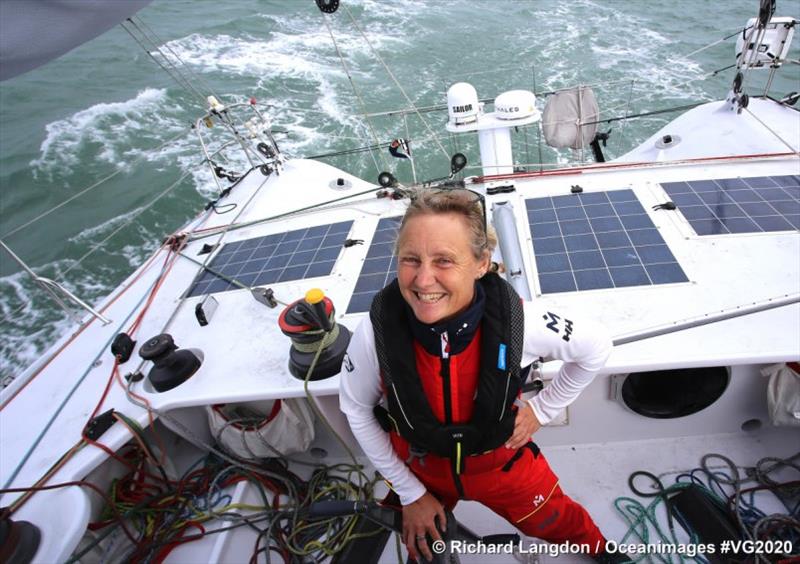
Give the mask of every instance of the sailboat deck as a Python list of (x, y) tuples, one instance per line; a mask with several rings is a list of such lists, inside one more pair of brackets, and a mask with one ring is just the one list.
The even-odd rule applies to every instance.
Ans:
[[(505, 201), (512, 204), (524, 275), (531, 296), (556, 311), (602, 320), (616, 336), (797, 294), (800, 277), (800, 232), (796, 229), (751, 233), (697, 235), (681, 210), (652, 209), (670, 199), (663, 184), (714, 179), (799, 176), (797, 157), (761, 157), (643, 165), (606, 165), (516, 178), (486, 185), (466, 184), (482, 193), (498, 184), (513, 185), (515, 191), (486, 196), (487, 208)], [(381, 220), (403, 215), (404, 202), (375, 198), (374, 193), (338, 199), (374, 188), (329, 166), (310, 161), (290, 161), (279, 176), (247, 178), (227, 200), (239, 206), (233, 228), (225, 230), (228, 214), (196, 219), (186, 229), (222, 227), (219, 233), (197, 231), (164, 278), (134, 338), (141, 343), (159, 333), (170, 332), (179, 347), (202, 350), (204, 364), (187, 382), (165, 393), (156, 393), (146, 379), (127, 385), (157, 412), (182, 413), (194, 431), (205, 425), (204, 405), (304, 396), (304, 383), (288, 372), (289, 339), (279, 331), (277, 320), (284, 305), (271, 309), (255, 300), (247, 288), (212, 293), (219, 305), (206, 326), (199, 326), (194, 309), (204, 296), (185, 297), (205, 272), (198, 263), (213, 259), (224, 245), (317, 226), (353, 222), (346, 238), (362, 242), (341, 248), (328, 275), (266, 283), (283, 304), (302, 298), (309, 288), (320, 287), (337, 307), (337, 322), (353, 330), (365, 313), (347, 313)], [(113, 360), (109, 347), (114, 336), (127, 328), (159, 279), (166, 251), (162, 250), (153, 261), (132, 275), (101, 307), (113, 322), (105, 327), (95, 320), (74, 335), (66, 335), (49, 354), (3, 391), (0, 473), (7, 486), (25, 486), (37, 480), (79, 438), (86, 419), (112, 375)], [(683, 281), (570, 291), (549, 291), (540, 275), (541, 263), (527, 213), (529, 200), (577, 196), (570, 192), (575, 184), (583, 189), (582, 195), (630, 191), (666, 247), (687, 278)], [(599, 381), (570, 408), (570, 426), (548, 429), (558, 445), (663, 438), (666, 445), (679, 444), (686, 433), (686, 421), (675, 427), (657, 427), (617, 405), (602, 411), (603, 423), (577, 424), (583, 416), (593, 417), (594, 410), (584, 406), (585, 397), (608, 395), (608, 375), (666, 368), (768, 364), (800, 358), (800, 304), (794, 304), (616, 347)], [(337, 404), (338, 375), (308, 385), (336, 429), (355, 444)], [(106, 458), (100, 449), (82, 449), (52, 479), (66, 481), (82, 478)], [(131, 403), (122, 386), (113, 384), (104, 403), (147, 426), (148, 410)], [(583, 472), (570, 473), (571, 447), (559, 447), (552, 457), (566, 483), (579, 480)], [(117, 449), (131, 438), (119, 424), (102, 436), (107, 447)], [(743, 419), (737, 416), (721, 425), (694, 427), (700, 432), (736, 433)], [(620, 445), (611, 450), (633, 467), (642, 446)], [(120, 376), (139, 370), (146, 374), (150, 367), (136, 356), (120, 367)], [(800, 182), (788, 185), (789, 220), (800, 203)], [(615, 480), (629, 470), (620, 463), (608, 487), (620, 492)], [(696, 464), (696, 455), (669, 466), (673, 468)], [(335, 188), (338, 177), (350, 182), (349, 190)], [(25, 509), (47, 512), (43, 504), (31, 502)], [(558, 368), (550, 362), (542, 369), (545, 378)], [(204, 244), (216, 245), (210, 254), (200, 254)], [(638, 427), (644, 431), (638, 438), (625, 433)], [(307, 205), (308, 211), (281, 215)], [(54, 412), (50, 419), (31, 415)], [(608, 433), (597, 436), (608, 422)]]

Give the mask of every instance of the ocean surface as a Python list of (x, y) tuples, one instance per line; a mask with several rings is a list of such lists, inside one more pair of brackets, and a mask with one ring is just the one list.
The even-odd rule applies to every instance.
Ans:
[[(593, 87), (604, 119), (724, 98), (736, 71), (724, 68), (734, 64), (735, 37), (693, 53), (741, 29), (758, 11), (757, 0), (653, 2), (649, 0), (425, 1), (340, 0), (343, 6), (334, 16), (324, 16), (311, 0), (238, 0), (226, 3), (186, 0), (156, 0), (137, 15), (158, 35), (159, 46), (177, 54), (197, 91), (216, 94), (226, 102), (247, 100), (251, 95), (269, 107), (281, 150), (291, 156), (318, 155), (408, 136), (420, 180), (445, 175), (448, 165), (431, 133), (418, 117), (371, 119), (374, 137), (362, 114), (409, 107), (403, 92), (419, 107), (444, 104), (447, 86), (459, 81), (472, 82), (481, 98), (492, 98), (503, 91), (520, 88), (542, 93), (583, 83)], [(189, 124), (204, 112), (196, 94), (181, 87), (119, 26), (45, 66), (0, 84), (0, 238), (39, 275), (56, 280), (88, 303), (97, 303), (156, 249), (163, 237), (194, 216), (217, 190)], [(0, 249), (0, 381), (8, 382), (72, 327), (73, 321)], [(679, 114), (672, 113), (602, 125), (613, 130), (606, 150), (610, 159), (628, 151)], [(411, 181), (411, 167), (384, 154), (359, 153), (324, 160), (372, 182), (386, 161), (401, 181)], [(445, 111), (423, 115), (448, 152), (465, 151), (472, 165), (477, 164), (476, 142), (447, 136)], [(515, 157), (520, 166), (540, 161), (537, 128), (514, 134)], [(781, 70), (771, 89), (774, 97), (800, 89), (800, 65)], [(541, 146), (541, 162), (567, 164), (590, 156)], [(112, 178), (40, 220), (30, 221), (113, 173)], [(800, 17), (800, 2), (779, 0), (776, 15)], [(748, 76), (747, 91), (760, 94), (768, 71), (757, 71)], [(151, 203), (183, 176), (167, 195)], [(797, 40), (791, 58), (799, 59)], [(403, 89), (388, 75), (384, 62)]]

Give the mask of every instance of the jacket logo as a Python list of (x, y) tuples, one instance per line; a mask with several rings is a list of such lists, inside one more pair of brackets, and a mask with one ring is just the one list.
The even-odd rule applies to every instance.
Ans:
[(539, 505), (545, 501), (545, 497), (541, 494), (537, 494), (533, 499), (533, 503), (534, 507), (538, 507)]
[(343, 365), (345, 369), (348, 373), (353, 372), (354, 368), (354, 365), (349, 356), (346, 352), (343, 361)]
[[(557, 334), (561, 334), (561, 330), (559, 327), (560, 316), (551, 312), (546, 312), (548, 313), (541, 318), (546, 321), (550, 320), (546, 325), (546, 327)], [(564, 318), (564, 333), (562, 336), (563, 341), (569, 342), (573, 329), (573, 321)]]
[(544, 530), (551, 525), (556, 521), (560, 514), (558, 510), (555, 510), (553, 513), (543, 520), (537, 527), (538, 530)]

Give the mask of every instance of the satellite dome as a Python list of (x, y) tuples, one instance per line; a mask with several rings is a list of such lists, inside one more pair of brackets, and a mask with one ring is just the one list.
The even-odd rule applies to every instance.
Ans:
[(527, 118), (535, 114), (537, 111), (535, 104), (536, 97), (532, 92), (525, 90), (511, 90), (503, 93), (497, 96), (494, 103), (496, 118), (504, 120), (513, 120)]
[(479, 112), (479, 104), (476, 90), (470, 83), (460, 82), (451, 86), (448, 90), (447, 94), (449, 121), (449, 125), (461, 125), (476, 122)]

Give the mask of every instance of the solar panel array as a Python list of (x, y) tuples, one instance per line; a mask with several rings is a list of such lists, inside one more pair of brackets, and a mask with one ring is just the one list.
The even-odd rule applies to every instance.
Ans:
[(661, 183), (663, 188), (693, 228), (698, 235), (787, 231), (800, 229), (800, 175), (700, 180), (683, 182)]
[[(248, 287), (330, 275), (354, 221), (346, 221), (337, 223), (317, 226), (264, 236), (225, 244), (207, 266), (211, 269)], [(188, 296), (193, 296), (239, 289), (237, 285), (207, 270), (189, 291)]]
[(685, 282), (687, 277), (632, 190), (617, 190), (527, 199), (526, 205), (541, 292), (548, 293)]
[(374, 295), (395, 278), (397, 264), (396, 259), (393, 255), (393, 248), (402, 217), (398, 216), (387, 218), (382, 218), (379, 222), (348, 306), (347, 313), (356, 313), (368, 311)]

